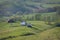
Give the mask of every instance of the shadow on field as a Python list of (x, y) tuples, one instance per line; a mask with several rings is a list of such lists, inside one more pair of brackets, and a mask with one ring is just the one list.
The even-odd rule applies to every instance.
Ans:
[(1, 40), (3, 40), (15, 38), (21, 36), (25, 36), (36, 35), (33, 33), (26, 33), (26, 34), (15, 36), (10, 36), (3, 38), (0, 39)]
[(16, 36), (8, 36), (10, 37), (1, 38), (0, 40), (5, 40), (11, 38), (16, 38)]
[(19, 36), (25, 36), (36, 35), (33, 33), (28, 33), (24, 34)]

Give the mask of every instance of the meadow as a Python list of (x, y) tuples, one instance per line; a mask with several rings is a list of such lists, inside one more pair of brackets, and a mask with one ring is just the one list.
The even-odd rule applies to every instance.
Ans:
[(21, 27), (20, 22), (12, 23), (13, 24), (9, 23), (4, 22), (6, 23), (2, 22), (4, 23), (0, 23), (1, 24), (0, 27), (0, 40), (59, 40), (60, 38), (59, 34), (60, 35), (59, 29), (60, 31), (60, 28), (59, 27), (55, 27), (45, 24), (45, 22), (41, 21), (27, 21), (27, 22), (32, 24), (33, 26), (33, 28), (30, 28), (26, 26), (22, 26)]
[[(57, 11), (53, 12), (47, 12), (48, 10), (45, 12), (40, 13), (42, 12), (35, 12), (35, 9), (37, 11), (37, 8), (44, 8), (42, 9), (52, 8), (58, 6), (60, 6), (60, 4), (56, 3), (60, 1), (60, 0), (45, 0), (44, 2), (44, 0), (41, 2), (34, 2), (31, 0), (32, 1), (29, 0), (21, 2), (23, 1), (21, 0), (22, 1), (18, 0), (0, 0), (0, 6), (1, 6), (0, 10), (1, 8), (0, 12), (1, 10), (0, 17), (0, 40), (60, 40), (60, 26), (59, 27), (55, 25), (55, 23), (59, 23), (59, 25), (60, 25), (59, 21), (60, 23), (60, 19), (58, 18), (60, 18), (60, 14), (56, 12)], [(26, 26), (22, 26), (21, 24), (21, 20), (25, 20), (27, 23), (31, 23), (32, 24), (32, 28), (30, 28)], [(17, 22), (12, 23), (8, 23), (8, 19), (12, 19), (16, 21)], [(57, 13), (59, 17), (57, 17), (56, 15)], [(50, 3), (51, 1), (52, 3), (53, 4)], [(60, 10), (58, 11), (59, 13)], [(50, 23), (52, 24), (49, 24)]]

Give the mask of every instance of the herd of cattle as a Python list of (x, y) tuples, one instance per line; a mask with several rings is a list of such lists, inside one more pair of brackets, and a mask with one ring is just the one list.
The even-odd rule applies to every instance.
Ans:
[[(26, 26), (32, 28), (32, 24), (30, 23), (25, 22), (27, 21), (21, 21), (20, 25), (21, 23), (21, 26)], [(11, 19), (7, 21), (9, 22), (7, 23), (14, 23), (17, 22)]]

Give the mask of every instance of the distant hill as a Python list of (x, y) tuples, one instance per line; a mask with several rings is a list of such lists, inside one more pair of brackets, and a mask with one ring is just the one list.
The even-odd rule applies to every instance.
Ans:
[[(60, 0), (0, 0), (0, 17), (3, 16), (10, 16), (16, 14), (22, 14), (29, 13), (33, 13), (37, 12), (35, 13), (40, 12), (44, 12), (46, 5), (44, 8), (45, 3), (49, 3), (49, 4), (53, 3), (51, 4), (56, 3), (60, 3)], [(48, 6), (49, 6), (49, 5), (48, 4)]]

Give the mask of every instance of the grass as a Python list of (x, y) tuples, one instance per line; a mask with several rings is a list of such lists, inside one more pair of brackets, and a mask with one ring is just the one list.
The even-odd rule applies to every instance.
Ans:
[[(26, 26), (22, 26), (21, 27), (20, 22), (12, 23), (13, 24), (5, 22), (1, 23), (0, 24), (0, 40), (6, 40), (4, 39), (9, 40), (60, 40), (60, 27), (54, 27), (50, 25), (45, 24), (45, 22), (41, 21), (27, 21), (27, 22), (32, 24), (33, 26), (33, 28), (29, 28)], [(26, 2), (26, 4), (31, 5), (41, 6), (39, 5), (42, 4), (42, 6), (46, 8), (51, 7), (60, 6), (60, 4), (47, 4), (39, 3), (35, 2), (37, 3), (33, 2)], [(55, 12), (53, 13), (44, 13), (46, 14), (42, 13), (41, 16), (42, 14), (42, 19), (43, 17), (49, 15), (47, 16), (52, 16), (56, 14)], [(23, 15), (25, 18), (28, 17), (34, 16), (36, 13), (34, 14), (30, 15), (32, 14), (27, 15)], [(27, 34), (32, 34), (27, 36), (26, 37)], [(33, 34), (34, 34), (34, 35), (33, 36)], [(24, 36), (21, 36), (22, 35)]]
[(11, 40), (60, 40), (60, 31), (59, 33), (60, 28), (53, 28), (55, 29), (51, 29), (38, 34), (32, 36), (22, 37), (18, 37)]
[(46, 8), (53, 7), (60, 6), (60, 4), (43, 4), (42, 6)]
[(60, 28), (58, 27), (55, 28), (42, 32), (40, 35), (41, 40), (59, 40), (60, 38), (60, 31), (59, 33)]
[[(42, 37), (43, 39), (45, 40), (45, 38), (43, 38), (42, 36), (43, 36), (43, 33), (42, 36), (38, 36), (41, 35), (42, 32), (44, 33), (44, 31), (49, 30), (54, 27), (51, 26), (50, 25), (46, 25), (45, 22), (42, 21), (27, 21), (28, 23), (31, 23), (33, 25), (33, 28), (29, 28), (25, 26), (21, 26), (19, 21), (15, 23), (12, 23), (12, 24), (11, 23), (7, 23), (7, 22), (0, 23), (0, 39), (7, 38), (6, 40), (28, 40), (29, 39), (29, 40), (37, 40), (38, 37), (38, 40), (40, 40), (40, 38), (39, 37)], [(53, 13), (42, 13), (41, 15), (42, 15), (43, 18), (44, 16), (52, 16), (56, 14), (54, 11)], [(28, 34), (28, 33), (34, 33), (35, 35), (31, 35), (31, 36), (20, 36), (25, 34)], [(30, 17), (36, 15), (36, 13), (31, 15), (30, 13), (29, 15), (24, 15), (24, 18), (26, 18), (28, 16)], [(10, 38), (10, 37), (13, 37), (13, 38)], [(47, 34), (47, 32), (46, 33)], [(49, 31), (48, 31), (49, 32)], [(44, 34), (45, 35), (45, 34)], [(46, 35), (47, 36), (47, 35)], [(57, 38), (58, 39), (58, 38)], [(42, 39), (41, 39), (42, 40)]]
[[(31, 5), (40, 6), (41, 5), (45, 8), (53, 7), (58, 6), (60, 6), (60, 4), (46, 4), (43, 2), (44, 3), (34, 2), (29, 1), (27, 2), (26, 3), (26, 4)], [(54, 2), (60, 2), (60, 0), (49, 0), (50, 3), (51, 1)]]
[[(59, 30), (60, 28), (53, 28), (53, 29), (51, 29), (53, 27), (49, 25), (46, 25), (43, 21), (28, 21), (28, 23), (30, 23), (33, 24), (33, 26), (34, 28), (29, 28), (25, 26), (22, 26), (20, 25), (20, 22), (13, 23), (12, 25), (10, 23), (8, 24), (8, 23), (4, 23), (5, 24), (5, 26), (4, 25), (0, 25), (0, 30), (1, 32), (0, 32), (0, 39), (7, 38), (6, 40), (28, 40), (29, 39), (29, 40), (37, 40), (38, 37), (38, 40), (40, 40), (40, 37), (42, 37), (41, 40), (45, 40), (46, 37), (49, 36), (49, 34), (51, 35), (50, 37), (52, 37), (53, 34), (54, 34), (54, 31), (57, 36), (57, 40), (60, 37), (59, 35), (59, 33), (56, 32), (59, 32)], [(20, 36), (25, 34), (28, 34), (28, 33), (34, 33), (35, 35), (31, 35), (30, 36), (28, 35), (28, 36)], [(38, 30), (34, 29), (34, 28), (37, 28)], [(1, 27), (1, 26), (4, 26), (4, 27)], [(6, 28), (3, 28), (6, 27)], [(49, 32), (49, 31), (51, 31)], [(44, 35), (46, 35), (44, 36)], [(11, 38), (11, 37), (13, 37)], [(50, 39), (48, 38), (50, 40)], [(51, 33), (51, 34), (50, 34)], [(56, 37), (55, 37), (56, 38)]]

